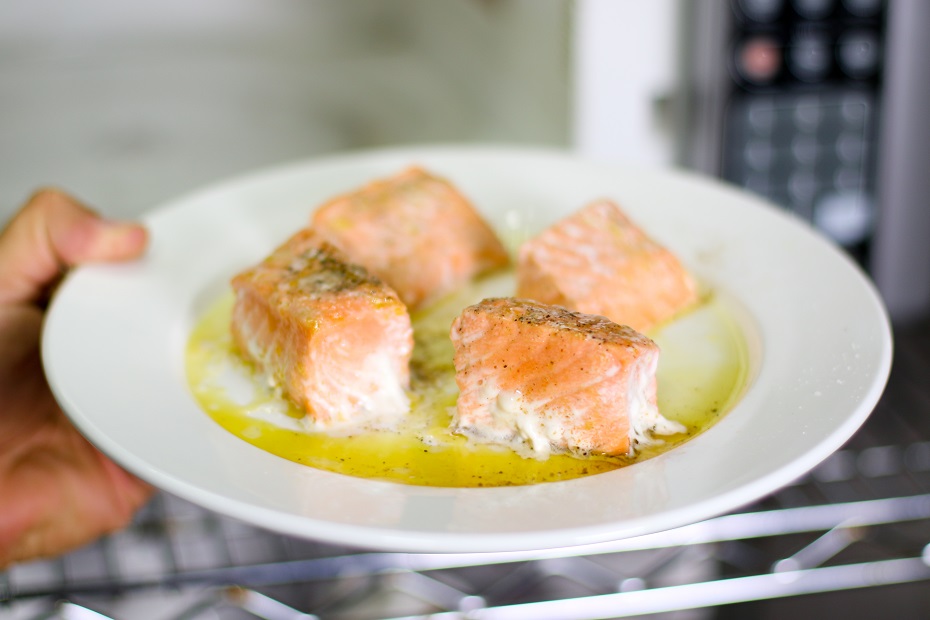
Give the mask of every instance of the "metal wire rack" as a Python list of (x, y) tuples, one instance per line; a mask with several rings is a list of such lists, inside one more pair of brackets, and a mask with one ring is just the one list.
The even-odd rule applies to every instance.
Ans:
[(657, 614), (668, 619), (818, 617), (828, 609), (847, 618), (930, 618), (930, 503), (930, 392), (922, 379), (930, 365), (930, 323), (897, 330), (895, 363), (888, 389), (868, 422), (847, 444), (802, 479), (744, 510), (665, 532), (620, 541), (547, 551), (441, 555), (371, 552), (281, 536), (218, 515), (166, 494), (158, 495), (127, 529), (65, 556), (15, 566), (0, 576), (0, 617), (15, 620), (91, 620), (321, 619), (360, 620), (374, 618), (561, 619), (614, 618)]

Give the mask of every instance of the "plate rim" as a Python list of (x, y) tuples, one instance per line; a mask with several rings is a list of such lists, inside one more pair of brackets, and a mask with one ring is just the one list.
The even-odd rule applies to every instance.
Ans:
[[(296, 536), (330, 539), (354, 546), (428, 552), (507, 551), (552, 548), (553, 534), (547, 531), (485, 533), (431, 532), (341, 523), (284, 513), (264, 506), (248, 506), (174, 478), (127, 457), (118, 447), (109, 444), (83, 415), (75, 413), (82, 405), (73, 402), (57, 372), (55, 330), (62, 306), (60, 294), (52, 301), (43, 333), (42, 356), (53, 392), (80, 430), (104, 452), (129, 471), (180, 497), (241, 520)], [(753, 481), (688, 506), (627, 520), (619, 529), (616, 522), (559, 529), (559, 547), (583, 544), (646, 534), (703, 519), (737, 508), (781, 487), (807, 472), (841, 446), (869, 416), (883, 391), (891, 369), (893, 345), (890, 320), (875, 286), (859, 266), (837, 248), (822, 240), (822, 247), (853, 269), (881, 324), (881, 351), (873, 381), (857, 406), (831, 434), (797, 460)], [(413, 153), (468, 155), (473, 156), (494, 153), (512, 157), (524, 156), (560, 159), (611, 171), (621, 166), (628, 173), (644, 171), (651, 175), (676, 177), (718, 191), (729, 192), (788, 221), (796, 220), (760, 198), (748, 196), (744, 191), (691, 171), (676, 169), (663, 169), (588, 160), (563, 148), (486, 145), (416, 145), (354, 151), (275, 165), (213, 183), (158, 206), (144, 215), (142, 221), (148, 226), (216, 192), (233, 187), (265, 182), (277, 175), (286, 175), (327, 165), (350, 164), (360, 158), (408, 157)], [(80, 267), (66, 278), (59, 291), (67, 293), (81, 278), (81, 274), (100, 267)], [(307, 532), (309, 523), (314, 533)]]

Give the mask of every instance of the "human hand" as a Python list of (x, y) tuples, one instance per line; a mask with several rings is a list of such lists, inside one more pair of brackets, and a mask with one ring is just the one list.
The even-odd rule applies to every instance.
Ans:
[(0, 569), (18, 561), (63, 553), (127, 524), (134, 513), (151, 495), (151, 487), (128, 474), (92, 447), (68, 421), (51, 394), (41, 364), (39, 346), (45, 304), (52, 289), (67, 268), (81, 263), (132, 259), (143, 252), (148, 237), (141, 225), (107, 222), (66, 194), (51, 189), (36, 193), (0, 234)]

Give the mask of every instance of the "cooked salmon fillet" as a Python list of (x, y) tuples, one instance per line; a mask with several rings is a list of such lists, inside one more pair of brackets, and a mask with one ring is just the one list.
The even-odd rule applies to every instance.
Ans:
[(418, 167), (411, 167), (394, 176), (374, 181), (355, 191), (336, 197), (319, 207), (312, 216), (312, 225), (325, 239), (345, 253), (350, 260), (363, 266), (394, 288), (411, 310), (415, 310), (457, 289), (479, 274), (507, 265), (510, 261), (507, 252), (488, 224), (484, 221), (470, 202), (452, 184)]
[(270, 381), (306, 411), (311, 425), (326, 428), (354, 425), (376, 428), (391, 426), (410, 409), (406, 389), (409, 384), (409, 363), (413, 346), (413, 333), (408, 312), (395, 291), (361, 267), (347, 262), (340, 253), (307, 228), (294, 235), (262, 262), (231, 279), (235, 295), (231, 328), (233, 339), (240, 352), (266, 373)]
[(519, 250), (517, 296), (566, 307), (580, 312), (603, 315), (616, 322), (644, 332), (674, 317), (697, 301), (698, 291), (695, 281), (672, 253), (651, 239), (626, 216), (616, 204), (608, 200), (600, 200), (586, 206), (523, 244)]
[(551, 451), (577, 454), (631, 455), (639, 445), (655, 441), (653, 435), (683, 432), (684, 428), (660, 415), (656, 402), (656, 371), (660, 349), (650, 338), (598, 315), (590, 315), (532, 301), (509, 298), (491, 298), (466, 308), (453, 322), (450, 336), (455, 347), (454, 365), (460, 393), (452, 423), (453, 430), (483, 442), (507, 445), (526, 455), (545, 459)]

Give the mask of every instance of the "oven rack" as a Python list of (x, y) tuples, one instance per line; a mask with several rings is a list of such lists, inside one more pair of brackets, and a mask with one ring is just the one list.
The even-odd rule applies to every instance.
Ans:
[(930, 618), (930, 474), (930, 391), (922, 383), (930, 362), (930, 329), (899, 330), (892, 376), (883, 398), (863, 428), (842, 448), (801, 479), (743, 510), (664, 532), (618, 541), (539, 552), (436, 554), (373, 552), (283, 536), (219, 515), (162, 492), (156, 496), (126, 529), (65, 556), (18, 565), (0, 575), (0, 618), (15, 620), (101, 620), (312, 619), (364, 620), (377, 618), (558, 619), (616, 618), (657, 614), (666, 618), (782, 617), (789, 612), (800, 618), (822, 615), (825, 608), (846, 618), (895, 617)]

